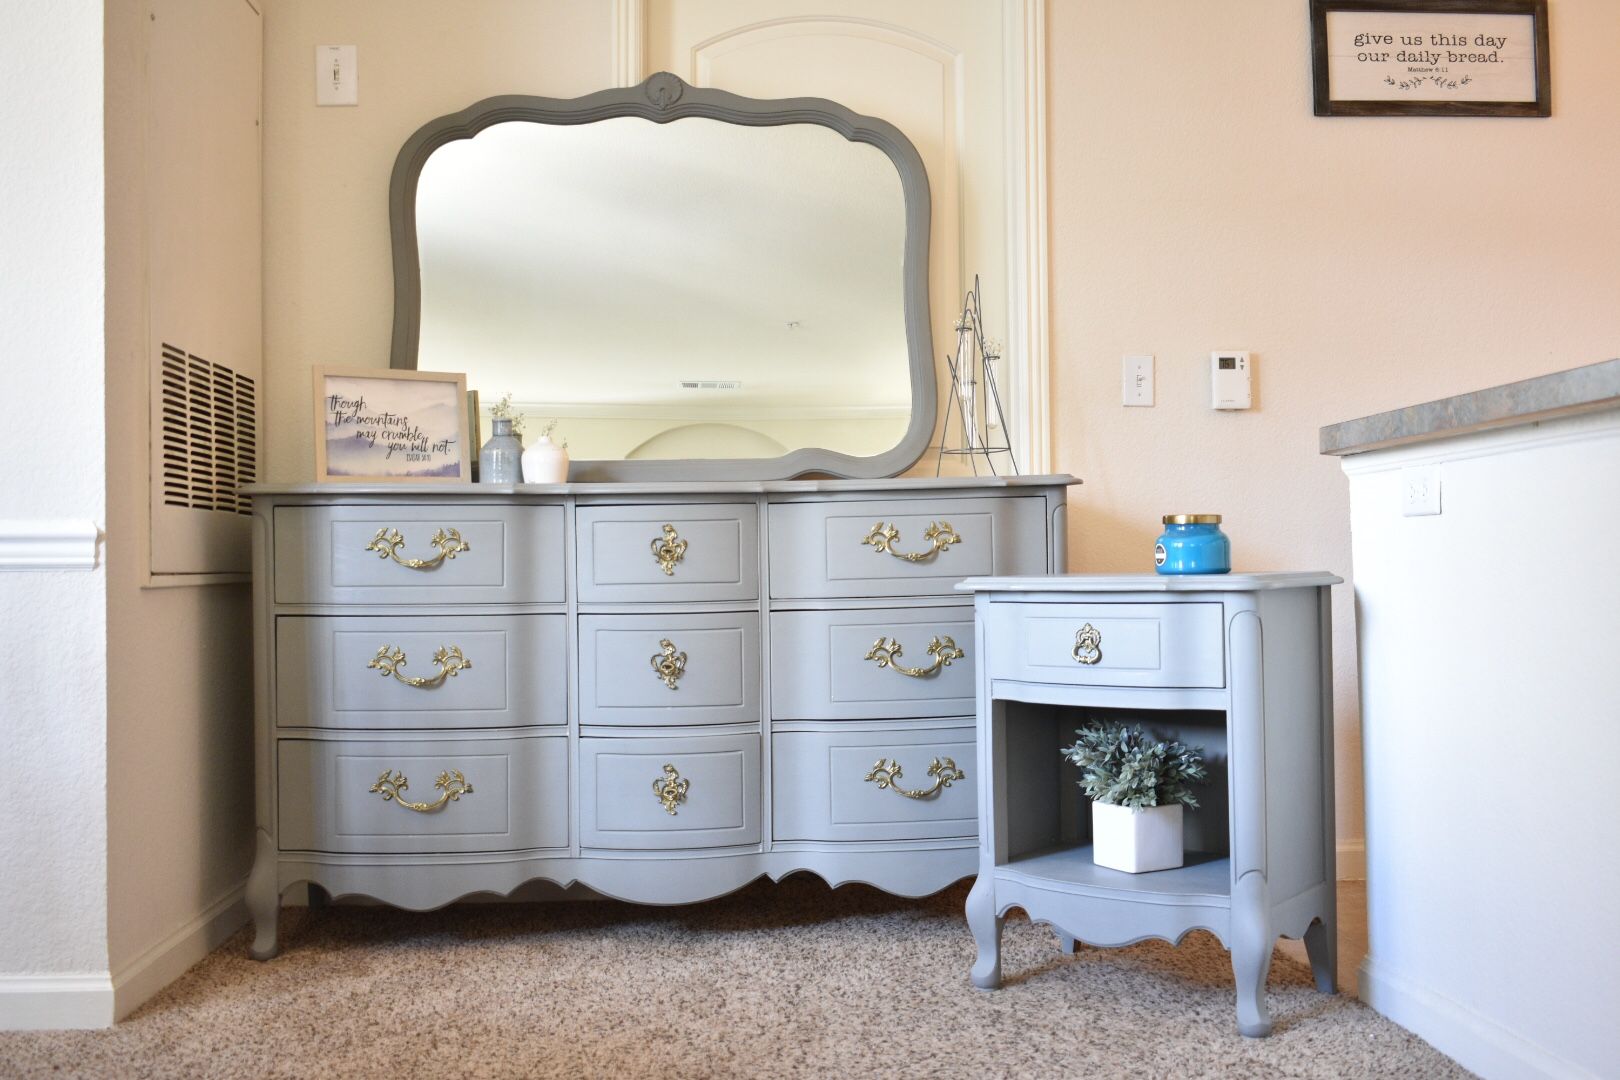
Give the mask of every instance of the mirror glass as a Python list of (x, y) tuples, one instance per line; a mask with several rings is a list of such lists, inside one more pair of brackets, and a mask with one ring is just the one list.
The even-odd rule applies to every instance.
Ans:
[(421, 290), (418, 368), (464, 372), (486, 412), (508, 392), (530, 438), (551, 419), (574, 460), (624, 461), (697, 458), (772, 458), (812, 446), (863, 457), (894, 449), (910, 423), (912, 384), (903, 298), (906, 210), (900, 175), (885, 151), (816, 123), (748, 127), (697, 116), (656, 123), (633, 115), (584, 123), (500, 122), (434, 149), (421, 168), (414, 201)]

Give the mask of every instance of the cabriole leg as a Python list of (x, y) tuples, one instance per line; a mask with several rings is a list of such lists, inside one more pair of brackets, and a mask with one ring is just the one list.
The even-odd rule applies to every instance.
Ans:
[(277, 883), (276, 855), (273, 843), (267, 833), (261, 830), (257, 834), (256, 857), (246, 885), (246, 903), (253, 921), (255, 934), (250, 950), (252, 958), (263, 961), (273, 958), (279, 951), (277, 938), (280, 892)]
[(1303, 939), (1318, 991), (1330, 994), (1335, 992), (1336, 954), (1335, 931), (1324, 920), (1317, 920), (1307, 930)]
[(991, 874), (981, 872), (967, 899), (966, 916), (977, 947), (977, 958), (971, 973), (973, 985), (981, 989), (995, 989), (1001, 985), (1000, 947), (1004, 920), (995, 914), (995, 898)]
[(1251, 870), (1235, 882), (1231, 898), (1231, 960), (1235, 978), (1239, 1034), (1250, 1037), (1264, 1037), (1272, 1031), (1272, 1023), (1266, 1001), (1266, 985), (1276, 937), (1270, 928), (1267, 884), (1262, 874)]

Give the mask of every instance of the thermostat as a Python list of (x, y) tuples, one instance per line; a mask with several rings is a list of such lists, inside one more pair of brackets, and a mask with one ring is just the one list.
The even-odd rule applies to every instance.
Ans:
[(1252, 406), (1251, 356), (1249, 352), (1217, 352), (1211, 353), (1211, 407), (1218, 410), (1235, 410), (1248, 409)]

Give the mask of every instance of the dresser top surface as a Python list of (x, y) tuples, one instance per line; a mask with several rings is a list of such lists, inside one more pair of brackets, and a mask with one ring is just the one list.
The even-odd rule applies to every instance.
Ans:
[(1007, 477), (933, 477), (850, 480), (829, 479), (776, 481), (651, 481), (627, 483), (505, 484), (450, 483), (314, 483), (245, 485), (243, 492), (254, 497), (303, 496), (392, 496), (415, 499), (590, 495), (619, 496), (796, 494), (843, 494), (869, 492), (875, 494), (994, 490), (1079, 485), (1081, 480), (1066, 474)]
[(1341, 583), (1343, 579), (1329, 572), (1254, 572), (1200, 575), (1118, 574), (1071, 574), (1047, 576), (979, 577), (967, 579), (956, 586), (958, 590), (991, 593), (1134, 593), (1146, 592), (1179, 593), (1256, 591), (1289, 588), (1330, 586)]

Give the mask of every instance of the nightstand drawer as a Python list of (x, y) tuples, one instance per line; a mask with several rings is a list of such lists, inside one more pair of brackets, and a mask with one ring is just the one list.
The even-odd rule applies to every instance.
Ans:
[(376, 854), (503, 851), (567, 847), (568, 739), (558, 736), (509, 739), (278, 740), (279, 839), (281, 849)]
[(1044, 499), (1027, 497), (971, 499), (908, 498), (897, 496), (884, 500), (773, 504), (769, 507), (771, 596), (781, 598), (948, 595), (959, 580), (975, 575), (1045, 573), (1047, 568), (1047, 528)]
[(778, 732), (773, 735), (773, 833), (776, 840), (875, 841), (972, 837), (977, 833), (976, 743), (972, 718), (965, 718), (948, 726), (886, 731)]
[(756, 507), (750, 504), (583, 507), (577, 511), (579, 595), (582, 602), (667, 602), (753, 600), (758, 598), (758, 547)]
[(642, 726), (759, 723), (761, 716), (759, 681), (759, 615), (743, 613), (614, 616), (590, 615), (579, 617), (581, 724)]
[(580, 846), (616, 849), (698, 848), (754, 844), (761, 839), (760, 774), (761, 739), (757, 734), (723, 736), (639, 738), (585, 738), (580, 740)]
[(974, 710), (975, 680), (973, 608), (931, 608), (784, 612), (772, 614), (772, 714), (775, 719), (877, 719), (967, 714)]
[(1218, 688), (1225, 685), (1223, 605), (1217, 602), (1161, 604), (1157, 603), (1108, 602), (1069, 604), (989, 604), (984, 628), (990, 679), (1126, 687)]
[(566, 724), (566, 615), (462, 616), (283, 616), (276, 619), (276, 720), (279, 726), (363, 729), (479, 728)]
[(278, 507), (275, 511), (275, 598), (278, 603), (467, 604), (492, 603), (561, 603), (564, 599), (564, 520), (562, 507), (468, 504), (432, 504)]

